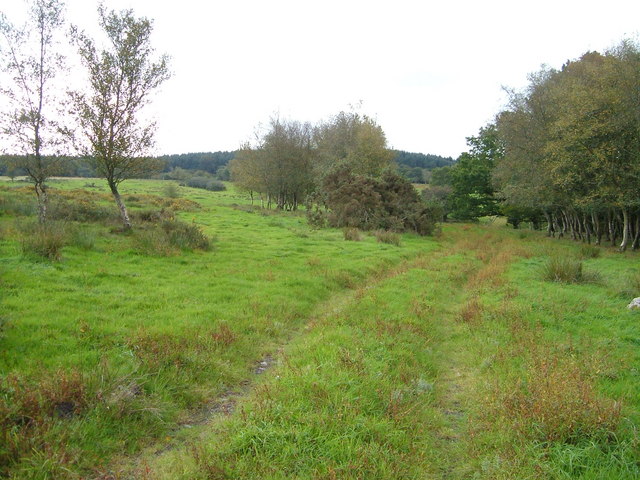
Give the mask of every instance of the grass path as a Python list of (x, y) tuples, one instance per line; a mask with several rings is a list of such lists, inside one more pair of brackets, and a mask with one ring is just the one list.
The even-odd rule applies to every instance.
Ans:
[(424, 261), (422, 255), (387, 270), (381, 270), (363, 286), (339, 292), (317, 306), (300, 329), (291, 333), (287, 340), (273, 351), (256, 361), (250, 377), (245, 378), (236, 385), (228, 388), (220, 395), (210, 400), (195, 410), (187, 413), (174, 430), (159, 441), (148, 447), (137, 455), (117, 458), (109, 469), (99, 473), (98, 480), (122, 479), (136, 479), (151, 475), (150, 465), (177, 450), (191, 444), (206, 436), (207, 431), (236, 412), (238, 405), (246, 401), (261, 384), (263, 375), (268, 377), (273, 375), (273, 367), (284, 362), (283, 354), (287, 346), (320, 323), (325, 323), (348, 312), (363, 296), (368, 291), (391, 279), (408, 271), (415, 263)]
[[(478, 375), (477, 359), (469, 348), (470, 326), (475, 321), (474, 298), (486, 283), (495, 284), (514, 256), (501, 257), (498, 270), (492, 255), (481, 261), (477, 258), (479, 251), (463, 245), (455, 238), (444, 238), (438, 250), (407, 262), (360, 288), (335, 297), (323, 303), (309, 319), (305, 328), (281, 348), (272, 370), (232, 400), (238, 407), (232, 412), (216, 411), (216, 416), (199, 431), (186, 433), (181, 446), (163, 451), (161, 455), (143, 455), (133, 476), (116, 478), (253, 478), (385, 478), (467, 479), (478, 467), (470, 453), (469, 422), (470, 412), (477, 410), (475, 385)], [(253, 431), (264, 437), (247, 450), (230, 448)], [(310, 437), (303, 435), (309, 445), (293, 438), (307, 423), (323, 425)], [(359, 429), (368, 422), (376, 423), (382, 437), (377, 440)], [(375, 401), (381, 403), (369, 418), (362, 418), (363, 406)], [(368, 458), (362, 453), (379, 449), (381, 444), (387, 452), (378, 452), (379, 458)], [(360, 405), (353, 405), (348, 390), (354, 385)], [(304, 451), (308, 459), (286, 455), (287, 450)], [(342, 392), (329, 386), (344, 375)], [(380, 357), (389, 367), (384, 375), (378, 372)], [(297, 410), (306, 411), (302, 418), (292, 422)], [(316, 452), (316, 442), (324, 444), (321, 455)], [(301, 372), (309, 372), (313, 379), (305, 377)], [(396, 444), (397, 434), (405, 437)], [(346, 330), (344, 337), (335, 331)], [(320, 399), (311, 397), (321, 391)]]

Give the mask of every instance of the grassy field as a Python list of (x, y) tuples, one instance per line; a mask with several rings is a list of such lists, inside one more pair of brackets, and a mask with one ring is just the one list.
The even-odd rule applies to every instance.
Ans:
[[(640, 291), (640, 272), (636, 255), (545, 238), (540, 232), (510, 230), (496, 222), (486, 225), (446, 225), (435, 239), (403, 234), (400, 245), (381, 243), (367, 233), (358, 241), (345, 241), (342, 230), (311, 230), (302, 215), (261, 210), (232, 189), (217, 193), (180, 187), (180, 198), (168, 197), (164, 182), (128, 181), (121, 186), (137, 227), (126, 236), (117, 229), (114, 207), (99, 180), (74, 179), (53, 182), (54, 212), (66, 244), (58, 261), (45, 260), (29, 252), (31, 194), (17, 182), (0, 181), (0, 474), (11, 478), (282, 479), (639, 478), (640, 454), (637, 433), (640, 410), (640, 316), (625, 307)], [(191, 249), (169, 242), (157, 225), (171, 214), (212, 238), (209, 249)], [(554, 269), (579, 271), (561, 282)]]

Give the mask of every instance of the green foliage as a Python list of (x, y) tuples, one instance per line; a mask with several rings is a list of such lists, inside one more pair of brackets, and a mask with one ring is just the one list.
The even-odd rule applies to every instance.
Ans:
[(437, 155), (430, 154), (414, 153), (403, 151), (394, 150), (393, 152), (395, 156), (394, 160), (399, 166), (403, 166), (411, 168), (416, 168), (428, 170), (432, 170), (442, 168), (454, 164), (454, 160), (450, 157), (444, 157)]
[(18, 170), (25, 174), (33, 187), (37, 197), (39, 222), (44, 223), (47, 219), (48, 196), (46, 183), (49, 178), (61, 172), (66, 159), (61, 154), (66, 146), (62, 139), (64, 130), (55, 111), (63, 108), (63, 95), (57, 92), (59, 88), (55, 85), (56, 77), (63, 69), (64, 58), (61, 47), (62, 32), (65, 28), (64, 13), (64, 3), (59, 0), (35, 0), (30, 2), (27, 22), (23, 28), (15, 27), (4, 15), (0, 15), (0, 68), (8, 74), (3, 81), (3, 111), (0, 117), (0, 135), (4, 138), (5, 147), (23, 154), (4, 157), (6, 168), (13, 177)]
[(241, 188), (246, 191), (259, 193), (268, 206), (275, 205), (278, 209), (295, 210), (303, 203), (314, 185), (314, 174), (313, 169), (316, 152), (311, 148), (312, 130), (310, 124), (304, 124), (296, 121), (282, 120), (276, 117), (271, 119), (269, 129), (259, 140), (256, 146), (247, 145), (238, 152), (230, 164), (231, 175), (235, 183)]
[(454, 166), (443, 166), (435, 169), (431, 172), (430, 185), (435, 186), (450, 186), (452, 181), (451, 176), (451, 171)]
[(498, 203), (492, 183), (492, 172), (495, 164), (502, 155), (502, 148), (494, 125), (489, 125), (481, 129), (477, 137), (468, 137), (467, 142), (471, 150), (462, 154), (448, 173), (450, 179), (452, 191), (449, 200), (451, 207), (451, 216), (460, 220), (475, 220), (480, 217), (495, 215), (499, 213)]
[(497, 164), (494, 174), (495, 183), (508, 204), (514, 207), (538, 209), (546, 215), (549, 233), (569, 234), (575, 239), (590, 242), (593, 236), (599, 244), (604, 236), (614, 245), (621, 238), (620, 249), (625, 250), (629, 246), (638, 247), (637, 219), (639, 214), (637, 196), (640, 175), (637, 159), (640, 152), (638, 137), (638, 112), (640, 108), (637, 92), (640, 85), (640, 46), (629, 40), (605, 53), (589, 52), (567, 63), (559, 70), (546, 68), (530, 76), (530, 84), (523, 92), (511, 92), (510, 107), (497, 116), (497, 130), (505, 152)]
[(152, 58), (154, 51), (151, 45), (152, 22), (146, 18), (136, 18), (132, 10), (108, 11), (101, 4), (98, 9), (100, 25), (108, 40), (106, 48), (101, 49), (91, 37), (73, 27), (72, 36), (88, 75), (88, 92), (72, 92), (71, 96), (82, 139), (77, 139), (85, 155), (93, 161), (97, 172), (105, 178), (120, 212), (125, 230), (131, 227), (128, 212), (118, 190), (119, 184), (128, 178), (144, 175), (160, 167), (160, 161), (146, 156), (153, 143), (155, 124), (151, 122), (140, 122), (140, 112), (149, 101), (150, 95), (170, 76), (167, 55), (156, 59)]
[(370, 117), (354, 112), (347, 112), (343, 111), (315, 128), (314, 139), (317, 146), (319, 161), (319, 168), (321, 172), (327, 172), (341, 163), (348, 164), (355, 174), (374, 177), (380, 176), (382, 172), (391, 167), (394, 154), (388, 149), (385, 135), (381, 127)]

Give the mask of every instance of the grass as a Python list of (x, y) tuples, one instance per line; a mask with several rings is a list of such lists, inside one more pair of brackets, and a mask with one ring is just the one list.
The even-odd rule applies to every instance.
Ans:
[[(247, 377), (255, 361), (276, 348), (304, 325), (313, 307), (344, 288), (351, 288), (426, 248), (423, 240), (411, 237), (400, 250), (376, 243), (374, 239), (345, 243), (339, 230), (309, 230), (303, 217), (285, 214), (260, 215), (261, 211), (239, 211), (233, 206), (248, 200), (232, 190), (215, 193), (181, 187), (183, 210), (177, 209), (177, 219), (218, 240), (214, 250), (181, 250), (165, 257), (140, 250), (137, 237), (148, 228), (139, 222), (132, 235), (116, 234), (111, 221), (95, 215), (90, 222), (67, 219), (69, 226), (83, 230), (94, 237), (61, 248), (59, 262), (37, 262), (21, 255), (13, 214), (1, 217), (4, 234), (0, 247), (3, 263), (2, 281), (9, 293), (2, 298), (2, 308), (6, 323), (1, 342), (0, 371), (4, 379), (13, 374), (17, 387), (1, 386), (0, 400), (7, 410), (2, 418), (3, 436), (29, 439), (19, 448), (0, 453), (2, 472), (22, 478), (38, 478), (59, 467), (84, 472), (97, 468), (116, 452), (137, 450), (152, 437), (161, 438), (187, 412)], [(85, 385), (82, 412), (70, 418), (58, 419), (44, 401), (34, 423), (23, 424), (20, 417), (32, 417), (16, 399), (31, 390), (35, 398), (46, 398), (46, 383), (59, 372), (79, 372)], [(123, 195), (134, 213), (166, 204), (161, 182), (130, 181), (123, 185)], [(115, 210), (104, 187), (94, 188), (85, 196), (83, 179), (53, 182), (52, 198), (89, 199), (94, 203), (84, 211)], [(29, 202), (29, 192), (9, 188), (6, 193)], [(119, 395), (134, 382), (138, 395)]]
[[(216, 193), (181, 186), (179, 199), (164, 196), (163, 182), (127, 181), (122, 192), (137, 216), (133, 236), (115, 233), (113, 221), (98, 214), (65, 219), (70, 233), (57, 262), (22, 255), (16, 219), (32, 218), (19, 202), (29, 202), (28, 191), (0, 186), (0, 228), (0, 307), (0, 474), (12, 478), (92, 478), (197, 479), (213, 478), (388, 479), (639, 478), (640, 456), (636, 431), (640, 418), (640, 334), (638, 313), (625, 309), (638, 286), (634, 253), (621, 254), (600, 246), (597, 255), (572, 242), (548, 239), (533, 230), (523, 237), (499, 224), (447, 225), (436, 240), (403, 234), (397, 244), (378, 242), (374, 235), (347, 242), (346, 231), (309, 229), (303, 216), (260, 210), (232, 188)], [(139, 248), (139, 235), (163, 233), (164, 210), (216, 242), (210, 250), (170, 245), (168, 256)], [(115, 209), (99, 180), (85, 196), (87, 179), (54, 182), (54, 193), (73, 202), (83, 198), (94, 203), (84, 213)], [(565, 270), (582, 272), (577, 281), (542, 275), (557, 258), (576, 259)]]

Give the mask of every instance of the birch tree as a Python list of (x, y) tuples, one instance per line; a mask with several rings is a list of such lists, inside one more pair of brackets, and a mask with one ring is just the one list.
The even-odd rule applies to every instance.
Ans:
[(99, 6), (100, 25), (108, 39), (106, 48), (99, 48), (93, 38), (73, 27), (72, 34), (83, 64), (87, 70), (89, 87), (87, 93), (77, 92), (72, 94), (74, 108), (83, 136), (81, 147), (83, 153), (93, 159), (96, 169), (106, 180), (119, 209), (124, 228), (131, 229), (131, 223), (126, 207), (118, 189), (121, 181), (147, 173), (155, 167), (155, 161), (148, 156), (154, 142), (155, 122), (143, 122), (140, 117), (141, 110), (149, 103), (151, 94), (165, 81), (169, 78), (168, 57), (164, 55), (154, 59), (154, 50), (151, 45), (152, 22), (144, 17), (136, 18), (132, 10), (106, 11), (104, 6)]
[(6, 138), (13, 154), (10, 158), (10, 168), (20, 168), (25, 171), (34, 188), (37, 197), (39, 223), (45, 223), (47, 214), (48, 196), (46, 180), (61, 170), (63, 141), (62, 129), (57, 119), (57, 112), (61, 99), (55, 96), (54, 81), (62, 69), (64, 57), (58, 52), (58, 37), (62, 29), (64, 4), (58, 0), (36, 0), (31, 4), (27, 23), (22, 27), (16, 27), (0, 12), (0, 32), (2, 36), (2, 62), (5, 73), (10, 77), (10, 81), (0, 89), (6, 101), (1, 118), (1, 132)]

